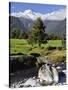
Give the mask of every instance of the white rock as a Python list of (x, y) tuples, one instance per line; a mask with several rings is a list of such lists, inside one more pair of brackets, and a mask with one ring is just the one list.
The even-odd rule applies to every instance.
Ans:
[(59, 66), (56, 67), (57, 69), (61, 69), (61, 67)]
[(66, 70), (62, 70), (63, 73), (66, 74)]
[(22, 85), (27, 86), (31, 85), (32, 87), (36, 86), (36, 80), (35, 80), (32, 78), (29, 79)]
[(58, 73), (55, 67), (52, 67), (53, 77), (53, 79), (54, 83), (58, 83), (59, 80)]
[(44, 65), (40, 68), (38, 73), (38, 77), (40, 81), (40, 83), (47, 85), (53, 84), (56, 83), (54, 84), (58, 83), (58, 73), (55, 67), (51, 67), (46, 64)]

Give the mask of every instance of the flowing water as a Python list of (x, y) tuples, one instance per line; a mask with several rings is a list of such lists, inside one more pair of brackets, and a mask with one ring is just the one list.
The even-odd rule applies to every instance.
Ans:
[[(10, 76), (10, 80), (9, 84), (10, 82), (10, 87), (13, 88), (26, 87), (38, 87), (42, 86), (39, 81), (37, 77), (38, 73), (38, 69), (35, 67), (33, 67), (33, 68), (25, 70), (14, 72), (16, 73), (11, 73)], [(66, 83), (66, 68), (65, 64), (57, 64), (57, 68), (59, 73), (59, 80), (58, 84), (55, 85), (65, 85)]]

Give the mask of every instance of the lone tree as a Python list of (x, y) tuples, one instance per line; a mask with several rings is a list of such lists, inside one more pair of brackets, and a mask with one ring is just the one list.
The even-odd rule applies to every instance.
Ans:
[(43, 42), (45, 38), (45, 27), (40, 17), (38, 18), (34, 21), (34, 23), (30, 34), (29, 39), (31, 42), (33, 46), (33, 43), (35, 43), (39, 45), (40, 47)]

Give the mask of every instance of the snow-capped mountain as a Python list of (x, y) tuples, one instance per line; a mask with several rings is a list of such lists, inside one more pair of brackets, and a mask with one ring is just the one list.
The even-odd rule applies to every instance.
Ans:
[(20, 17), (18, 18), (23, 17), (29, 19), (35, 20), (36, 19), (39, 17), (41, 17), (42, 20), (46, 20), (44, 19), (49, 20), (63, 20), (66, 16), (66, 10), (65, 9), (61, 9), (56, 11), (54, 11), (50, 13), (43, 14), (38, 12), (33, 12), (33, 11), (29, 9), (22, 12), (12, 13), (11, 12), (11, 16)]
[(43, 21), (43, 22), (46, 27), (45, 32), (46, 30), (46, 32), (51, 34), (52, 33), (56, 34), (56, 35), (60, 34), (64, 35), (62, 34), (66, 33), (66, 10), (64, 9), (59, 9), (61, 10), (54, 11), (50, 13), (43, 14), (38, 12), (35, 12), (31, 10), (26, 10), (22, 12), (16, 12), (18, 13), (14, 12), (16, 13), (11, 13), (10, 18), (10, 29), (17, 28), (18, 28), (25, 31), (31, 30), (34, 20), (38, 18), (39, 16)]

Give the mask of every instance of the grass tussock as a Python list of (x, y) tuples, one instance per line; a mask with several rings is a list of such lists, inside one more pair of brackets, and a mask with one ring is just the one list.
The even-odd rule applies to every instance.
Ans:
[(62, 51), (58, 50), (55, 50), (53, 51), (49, 54), (47, 55), (48, 59), (53, 61), (56, 62), (65, 62), (66, 58), (66, 54), (65, 50), (60, 50)]

